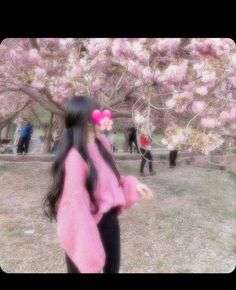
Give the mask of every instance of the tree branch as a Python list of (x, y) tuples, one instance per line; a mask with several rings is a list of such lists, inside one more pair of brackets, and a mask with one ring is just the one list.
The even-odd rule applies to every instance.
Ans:
[(45, 129), (43, 125), (43, 123), (40, 119), (38, 115), (35, 111), (33, 107), (32, 110), (32, 112), (35, 117), (40, 125), (40, 127), (44, 130)]
[(18, 90), (26, 94), (36, 101), (46, 109), (55, 114), (58, 115), (64, 116), (64, 112), (65, 111), (61, 110), (52, 103), (42, 98), (43, 95), (36, 89), (27, 87), (28, 86), (21, 86)]
[(131, 110), (130, 112), (126, 111), (128, 112), (122, 111), (124, 112), (114, 112), (113, 114), (113, 118), (115, 118), (113, 119), (122, 117), (131, 118), (132, 117)]
[(40, 50), (39, 46), (37, 42), (37, 38), (29, 38), (30, 43), (33, 49), (34, 48), (38, 50)]
[(28, 101), (21, 107), (16, 111), (13, 113), (1, 119), (0, 120), (0, 129), (4, 128), (11, 119), (12, 119), (20, 112), (29, 105), (32, 101), (33, 100), (30, 100)]

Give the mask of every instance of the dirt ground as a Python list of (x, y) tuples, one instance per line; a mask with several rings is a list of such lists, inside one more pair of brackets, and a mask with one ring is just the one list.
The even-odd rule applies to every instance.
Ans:
[[(155, 193), (155, 198), (151, 201), (142, 201), (120, 216), (121, 234), (121, 248), (122, 248), (120, 273), (187, 273), (192, 272), (229, 273), (235, 268), (236, 260), (236, 229), (235, 225), (236, 205), (236, 172), (230, 172), (209, 168), (202, 168), (191, 165), (181, 165), (174, 169), (169, 169), (167, 164), (155, 164), (156, 176), (140, 178), (140, 181), (147, 183)], [(61, 273), (66, 272), (64, 253), (57, 241), (55, 224), (48, 221), (43, 215), (40, 204), (49, 182), (49, 163), (45, 162), (5, 163), (1, 162), (0, 167), (0, 192), (1, 196), (0, 217), (1, 232), (0, 237), (0, 263), (3, 270), (9, 273)], [(122, 175), (130, 174), (137, 175), (139, 161), (119, 161), (118, 164)]]

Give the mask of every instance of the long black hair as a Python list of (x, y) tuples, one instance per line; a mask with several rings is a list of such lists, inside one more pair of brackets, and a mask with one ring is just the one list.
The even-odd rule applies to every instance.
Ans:
[[(50, 175), (51, 179), (51, 184), (47, 193), (43, 200), (44, 213), (51, 219), (49, 220), (56, 219), (57, 213), (57, 205), (62, 192), (65, 174), (64, 163), (66, 157), (69, 151), (72, 147), (78, 150), (78, 151), (87, 164), (89, 170), (85, 185), (93, 205), (94, 205), (94, 213), (98, 212), (98, 205), (93, 195), (97, 180), (97, 172), (93, 162), (88, 152), (87, 145), (87, 139), (88, 123), (92, 124), (95, 133), (95, 126), (91, 119), (91, 114), (94, 109), (100, 109), (99, 105), (91, 98), (84, 96), (73, 96), (68, 103), (65, 112), (65, 128), (61, 139), (58, 145), (52, 166)], [(99, 138), (95, 137), (95, 142), (103, 158), (113, 171), (117, 178), (120, 185), (120, 175), (112, 156), (107, 150)]]

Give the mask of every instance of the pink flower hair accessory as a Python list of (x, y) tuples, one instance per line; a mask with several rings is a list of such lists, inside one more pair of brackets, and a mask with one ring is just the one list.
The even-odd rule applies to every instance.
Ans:
[(112, 128), (113, 123), (112, 119), (112, 115), (111, 111), (106, 109), (107, 110), (101, 111), (97, 109), (96, 109), (92, 112), (91, 117), (93, 121), (93, 122), (99, 126), (101, 130), (106, 130), (110, 131)]

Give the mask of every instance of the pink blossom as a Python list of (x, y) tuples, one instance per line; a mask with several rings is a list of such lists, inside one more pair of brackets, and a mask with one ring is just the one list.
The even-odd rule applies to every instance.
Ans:
[(117, 38), (113, 41), (112, 45), (111, 50), (113, 54), (115, 57), (119, 58), (124, 52), (125, 47), (124, 42), (121, 38)]
[(183, 90), (185, 90), (187, 92), (192, 93), (196, 85), (194, 81), (193, 81), (191, 82), (190, 82), (182, 86)]
[(70, 98), (70, 96), (71, 98), (73, 94), (73, 90), (72, 87), (68, 86), (68, 88), (66, 85), (65, 87), (60, 93), (61, 98), (66, 99)]
[(202, 81), (204, 83), (211, 82), (215, 82), (216, 78), (216, 76), (215, 72), (204, 71), (202, 74), (201, 82)]
[(44, 88), (45, 85), (43, 81), (37, 80), (33, 80), (31, 84), (31, 86), (34, 86), (32, 87), (40, 89)]
[(131, 42), (128, 40), (124, 40), (123, 43), (123, 53), (130, 56), (131, 58), (133, 54), (133, 48)]
[(2, 98), (6, 98), (5, 97), (4, 95), (0, 95), (0, 101), (4, 99)]
[(223, 42), (226, 44), (228, 44), (230, 48), (232, 53), (236, 52), (236, 45), (234, 41), (232, 39), (228, 38), (223, 38), (222, 41)]
[(50, 49), (54, 49), (55, 50), (60, 49), (60, 39), (58, 38), (45, 38), (41, 39), (38, 39), (43, 42), (44, 45)]
[(193, 69), (196, 71), (198, 76), (202, 74), (203, 72), (204, 67), (206, 66), (205, 62), (198, 62), (193, 65)]
[(220, 117), (220, 119), (225, 120), (231, 120), (236, 121), (236, 105), (235, 105), (230, 108), (226, 110), (221, 112)]
[(150, 68), (148, 67), (144, 68), (142, 71), (142, 75), (145, 81), (149, 82), (153, 80), (154, 75)]
[(140, 79), (137, 79), (134, 84), (137, 88), (138, 87), (142, 85), (143, 83), (144, 82)]
[(169, 57), (167, 56), (159, 56), (158, 59), (161, 64), (164, 65), (168, 64), (169, 60)]
[(98, 53), (99, 51), (99, 47), (97, 46), (90, 45), (88, 48), (88, 53), (89, 53), (91, 57), (95, 57)]
[(158, 82), (161, 74), (159, 70), (157, 68), (154, 72), (154, 76), (153, 77), (156, 82)]
[(235, 87), (236, 89), (236, 77), (230, 77), (228, 78), (230, 82), (234, 89)]
[(100, 53), (97, 58), (98, 61), (101, 68), (105, 68), (109, 66), (108, 65), (110, 64), (110, 58), (104, 53)]
[(31, 49), (30, 51), (29, 49), (28, 58), (29, 63), (33, 64), (35, 65), (36, 63), (37, 65), (40, 59), (40, 57), (37, 49)]
[(207, 128), (213, 128), (217, 127), (221, 124), (220, 121), (216, 120), (218, 119), (212, 118), (208, 117), (210, 118), (202, 118), (200, 122), (201, 122), (201, 125)]
[(98, 79), (97, 79), (92, 83), (92, 87), (94, 91), (97, 91), (101, 89), (101, 81)]
[(146, 43), (147, 39), (148, 38), (139, 38), (139, 42), (143, 44), (144, 43)]
[(236, 54), (233, 54), (231, 58), (232, 63), (235, 68), (236, 66)]
[(177, 100), (178, 99), (187, 99), (191, 100), (193, 95), (191, 95), (193, 94), (187, 91), (185, 92), (177, 93), (179, 92), (174, 93), (173, 98)]
[(65, 39), (60, 39), (60, 44), (62, 48), (66, 48), (67, 49), (71, 48), (74, 44), (75, 43), (75, 39), (73, 38), (67, 38)]
[(139, 56), (137, 56), (141, 63), (142, 62), (143, 64), (147, 64), (149, 63), (150, 53), (148, 51), (144, 50), (142, 51), (137, 55)]
[(128, 71), (133, 74), (133, 75), (137, 77), (140, 76), (142, 69), (143, 69), (141, 65), (134, 61), (130, 60), (129, 59), (128, 66)]
[(165, 71), (163, 76), (162, 79), (164, 81), (172, 83), (177, 83), (182, 82), (185, 77), (187, 68), (187, 63), (185, 62), (179, 65), (172, 65), (174, 64), (169, 65)]
[(206, 87), (205, 86), (201, 86), (197, 88), (196, 89), (196, 93), (202, 96), (203, 96), (207, 95), (208, 91)]
[(79, 64), (83, 69), (84, 70), (87, 68), (88, 64), (88, 59), (84, 57), (79, 60)]
[(173, 108), (176, 104), (176, 100), (172, 99), (170, 99), (166, 101), (166, 106), (169, 108)]
[(160, 52), (169, 52), (173, 53), (177, 51), (181, 42), (181, 39), (179, 38), (167, 38), (159, 40), (157, 47)]
[(184, 142), (187, 140), (187, 137), (182, 133), (179, 134), (174, 136), (173, 137), (172, 139), (175, 144), (179, 143)]
[(141, 53), (143, 49), (143, 45), (139, 42), (138, 41), (134, 41), (132, 44), (133, 50), (135, 55), (137, 56)]
[(71, 69), (72, 70), (68, 72), (68, 75), (73, 78), (77, 78), (76, 77), (78, 78), (82, 73), (82, 71), (81, 67), (80, 67), (76, 65)]
[(182, 112), (186, 111), (187, 107), (187, 105), (180, 105), (182, 106), (178, 106), (173, 110), (177, 113), (184, 113)]
[(39, 67), (38, 67), (33, 71), (35, 72), (35, 76), (40, 79), (43, 79), (46, 75), (47, 74), (46, 70)]
[(4, 66), (0, 66), (0, 77), (2, 74), (3, 76), (6, 69)]
[(107, 38), (97, 38), (96, 41), (96, 45), (100, 48), (98, 49), (103, 50), (107, 49), (110, 43), (109, 39)]
[(198, 52), (203, 55), (209, 55), (213, 54), (214, 55), (215, 53), (213, 47), (213, 43), (208, 41), (203, 41), (205, 42), (198, 40), (200, 41), (195, 43), (195, 47)]
[(192, 105), (192, 111), (196, 114), (203, 110), (206, 105), (207, 104), (203, 101), (194, 101)]
[(22, 55), (18, 53), (15, 49), (11, 49), (9, 52), (9, 54), (11, 58), (14, 62), (19, 62), (20, 59), (21, 61)]

